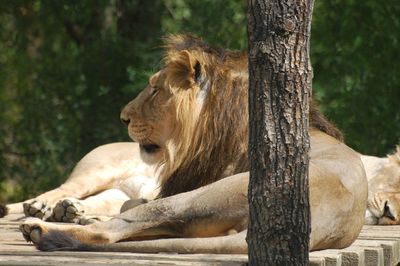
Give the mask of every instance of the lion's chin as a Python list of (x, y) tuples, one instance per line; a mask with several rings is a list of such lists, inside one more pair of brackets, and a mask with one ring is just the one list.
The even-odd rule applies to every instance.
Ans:
[(156, 153), (160, 148), (161, 147), (155, 144), (140, 144), (140, 149), (147, 153)]

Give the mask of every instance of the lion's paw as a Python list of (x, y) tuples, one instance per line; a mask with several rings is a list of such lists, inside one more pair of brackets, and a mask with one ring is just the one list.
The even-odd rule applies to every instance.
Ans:
[(52, 213), (52, 208), (45, 202), (37, 200), (32, 200), (34, 201), (23, 203), (23, 207), (25, 216), (30, 217), (35, 217), (45, 221), (49, 219), (51, 217)]
[(64, 199), (60, 201), (59, 201), (54, 208), (52, 217), (56, 222), (73, 223), (78, 223), (82, 216), (83, 216), (84, 212), (82, 205), (79, 202), (79, 200), (69, 199)]
[(42, 220), (41, 220), (37, 218), (28, 218), (21, 224), (19, 228), (23, 235), (24, 239), (28, 242), (32, 242), (35, 244), (39, 242), (44, 232), (44, 228), (41, 226)]

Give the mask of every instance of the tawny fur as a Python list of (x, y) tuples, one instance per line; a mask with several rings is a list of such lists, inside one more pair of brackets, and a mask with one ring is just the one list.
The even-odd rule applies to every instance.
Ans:
[(369, 192), (366, 215), (366, 224), (392, 225), (396, 224), (400, 224), (400, 146), (398, 146), (395, 152), (383, 158), (362, 155), (361, 158), (363, 162), (368, 180)]
[[(176, 110), (180, 128), (167, 146), (167, 150), (161, 179), (163, 183), (159, 197), (164, 197), (191, 190), (216, 181), (224, 177), (250, 170), (247, 155), (248, 123), (248, 112), (247, 108), (248, 96), (248, 74), (247, 55), (242, 52), (221, 49), (208, 46), (200, 39), (192, 36), (172, 35), (165, 39), (166, 54), (165, 59), (169, 73), (169, 78), (168, 82), (177, 99)], [(197, 120), (193, 115), (193, 108), (198, 90), (194, 89), (198, 85), (191, 79), (193, 67), (196, 61), (202, 66), (202, 79), (210, 83), (209, 93)], [(343, 140), (341, 132), (323, 116), (316, 104), (312, 103), (310, 109), (310, 126), (318, 129), (338, 139)], [(177, 90), (182, 87), (187, 88), (182, 92)], [(218, 162), (217, 166), (212, 162)]]
[[(86, 226), (53, 224), (34, 219), (25, 221), (20, 228), (25, 238), (47, 248), (79, 248), (80, 243), (68, 238), (72, 237), (85, 244), (105, 244), (101, 250), (115, 250), (114, 242), (133, 240), (158, 239), (140, 242), (144, 250), (139, 250), (135, 242), (130, 242), (130, 247), (124, 246), (123, 251), (146, 252), (162, 252), (161, 242), (172, 251), (244, 253), (248, 250), (245, 240), (248, 217), (248, 202), (247, 198), (249, 177), (247, 154), (248, 129), (247, 62), (245, 54), (226, 50), (210, 48), (197, 38), (182, 36), (170, 36), (166, 43), (167, 49), (164, 67), (150, 78), (148, 86), (122, 110), (121, 117), (128, 126), (128, 134), (140, 144), (141, 149), (149, 152), (157, 150), (162, 153), (159, 162), (161, 193), (157, 199), (128, 210), (109, 221), (96, 223)], [(362, 227), (367, 195), (365, 172), (358, 154), (338, 140), (325, 133), (338, 137), (338, 131), (314, 108), (310, 108), (310, 158), (309, 169), (311, 220), (310, 250), (348, 247), (357, 237)], [(48, 233), (55, 229), (67, 234), (67, 238), (58, 233), (52, 238)], [(239, 232), (232, 239), (229, 235), (232, 231)], [(233, 245), (226, 249), (230, 240)], [(173, 237), (182, 239), (175, 241)]]

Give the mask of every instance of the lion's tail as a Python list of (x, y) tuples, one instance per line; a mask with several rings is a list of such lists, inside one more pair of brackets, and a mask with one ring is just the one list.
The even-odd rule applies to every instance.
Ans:
[(10, 214), (23, 214), (24, 212), (23, 206), (23, 202), (17, 202), (19, 203), (7, 204), (8, 205), (0, 203), (0, 218)]
[(0, 204), (0, 218), (1, 218), (7, 215), (9, 210), (9, 208), (4, 204)]

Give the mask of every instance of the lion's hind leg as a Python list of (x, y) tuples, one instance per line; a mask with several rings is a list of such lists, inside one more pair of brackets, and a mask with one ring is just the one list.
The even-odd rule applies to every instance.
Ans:
[[(59, 223), (47, 222), (37, 218), (30, 217), (25, 220), (20, 224), (19, 229), (27, 242), (32, 242), (36, 245), (41, 241), (43, 237), (53, 231), (61, 231), (83, 242), (88, 243), (107, 243), (111, 242), (110, 237), (113, 237), (113, 232), (107, 232), (103, 227), (101, 222), (83, 226), (84, 225), (80, 225), (68, 223)], [(115, 234), (119, 234), (116, 231)], [(100, 226), (98, 229), (98, 224)]]
[(170, 252), (184, 254), (200, 253), (225, 254), (247, 254), (247, 244), (245, 239), (247, 230), (241, 232), (225, 236), (198, 238), (177, 238), (136, 241), (123, 242), (107, 244), (84, 244), (61, 231), (51, 231), (42, 238), (37, 244), (37, 249), (44, 251), (90, 251), (113, 252), (126, 252), (149, 253)]
[(76, 226), (77, 225), (73, 225), (65, 224), (65, 225), (47, 222), (37, 218), (33, 218), (31, 217), (29, 218), (28, 218), (21, 224), (19, 228), (23, 235), (26, 241), (35, 243), (35, 244), (39, 242), (43, 234), (47, 234), (49, 231), (56, 230), (63, 230), (72, 226)]

